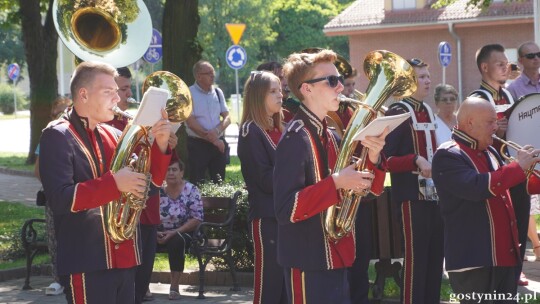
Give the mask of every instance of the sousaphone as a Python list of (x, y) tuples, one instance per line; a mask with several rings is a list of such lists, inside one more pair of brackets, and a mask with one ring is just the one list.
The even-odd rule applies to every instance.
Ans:
[(150, 15), (142, 0), (55, 0), (53, 4), (53, 20), (59, 36), (68, 49), (76, 56), (84, 61), (99, 61), (108, 63), (115, 67), (121, 67), (129, 65), (141, 58), (148, 48), (152, 37), (152, 25)]

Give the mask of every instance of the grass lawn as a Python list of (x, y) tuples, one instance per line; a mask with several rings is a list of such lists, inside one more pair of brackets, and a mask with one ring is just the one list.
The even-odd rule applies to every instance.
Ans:
[(0, 167), (5, 167), (11, 169), (27, 171), (33, 171), (35, 166), (31, 165), (27, 165), (25, 164), (27, 156), (27, 154), (25, 153), (9, 152), (0, 152)]

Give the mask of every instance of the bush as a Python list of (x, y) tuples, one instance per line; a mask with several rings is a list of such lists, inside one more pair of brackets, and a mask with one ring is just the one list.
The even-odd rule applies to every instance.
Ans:
[[(4, 84), (0, 84), (0, 111), (6, 114), (14, 114), (14, 105), (13, 101), (14, 95), (14, 90), (12, 85)], [(28, 109), (28, 100), (21, 90), (19, 88), (15, 88), (15, 92), (17, 100), (17, 110)]]
[[(249, 207), (247, 199), (247, 193), (243, 180), (229, 180), (220, 184), (214, 184), (211, 182), (207, 182), (199, 186), (202, 196), (230, 197), (239, 189), (242, 193), (238, 202), (237, 207), (236, 220), (234, 224), (234, 236), (232, 250), (233, 257), (237, 270), (242, 271), (253, 271), (254, 260), (251, 239), (248, 228), (248, 215)], [(224, 259), (220, 258), (214, 258), (212, 263), (216, 268), (218, 270), (224, 270), (228, 268)]]

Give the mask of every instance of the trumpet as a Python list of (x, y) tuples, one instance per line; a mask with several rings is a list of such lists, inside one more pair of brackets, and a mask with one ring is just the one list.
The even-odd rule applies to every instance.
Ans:
[[(507, 141), (502, 139), (494, 134), (491, 136), (496, 140), (502, 143), (502, 145), (500, 148), (500, 154), (503, 158), (504, 159), (509, 162), (516, 160), (517, 159), (511, 156), (510, 156), (505, 153), (505, 147), (509, 147), (517, 151), (519, 150), (523, 150), (523, 147), (516, 143), (511, 141)], [(540, 178), (540, 172), (534, 169), (537, 163), (538, 162), (534, 162), (525, 172), (527, 177), (527, 180), (531, 175), (535, 175), (538, 178)], [(536, 158), (539, 155), (535, 155)]]

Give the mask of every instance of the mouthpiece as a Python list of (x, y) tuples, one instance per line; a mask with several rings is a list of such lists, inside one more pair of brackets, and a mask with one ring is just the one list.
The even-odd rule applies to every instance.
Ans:
[(114, 106), (112, 109), (115, 114), (120, 115), (129, 119), (133, 119), (134, 117), (130, 114), (121, 110), (118, 106)]
[(364, 103), (358, 100), (347, 97), (345, 95), (341, 94), (338, 95), (338, 100), (341, 102), (349, 103), (354, 104), (362, 104)]
[(129, 103), (135, 104), (139, 104), (140, 102), (131, 97), (129, 97), (126, 101)]

